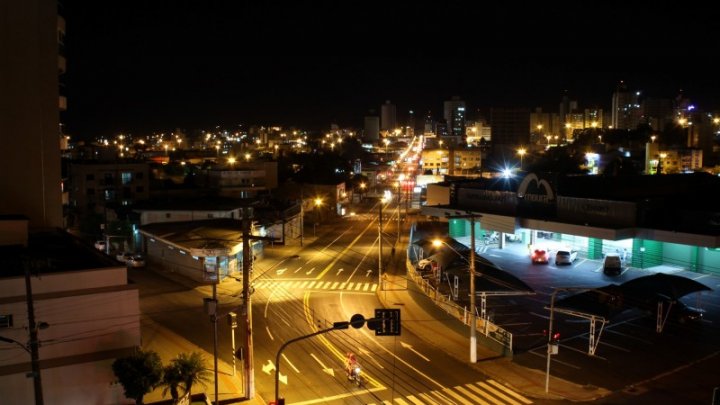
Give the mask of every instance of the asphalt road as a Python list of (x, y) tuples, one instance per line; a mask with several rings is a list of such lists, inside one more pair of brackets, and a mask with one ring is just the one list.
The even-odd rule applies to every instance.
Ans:
[[(266, 259), (256, 262), (253, 301), (255, 387), (264, 398), (274, 398), (276, 355), (284, 342), (331, 327), (334, 321), (348, 321), (354, 313), (370, 317), (380, 305), (375, 295), (378, 283), (376, 206), (369, 203), (358, 210), (359, 215), (319, 226), (316, 238), (308, 238), (297, 256), (287, 254), (288, 249), (268, 247)], [(686, 298), (688, 304), (706, 309), (705, 319), (700, 325), (668, 323), (661, 334), (655, 333), (655, 318), (639, 311), (629, 311), (603, 327), (594, 356), (589, 355), (589, 321), (558, 314), (556, 324), (562, 335), (559, 355), (552, 357), (551, 371), (553, 375), (582, 384), (602, 386), (617, 392), (601, 403), (709, 403), (713, 388), (720, 384), (715, 377), (720, 363), (719, 348), (720, 278), (680, 272), (713, 288), (713, 293), (704, 293), (701, 305)], [(498, 399), (486, 377), (406, 331), (399, 337), (376, 337), (368, 328), (350, 329), (327, 333), (291, 344), (282, 352), (280, 394), (293, 404), (335, 403), (340, 404), (407, 403), (518, 403)], [(545, 371), (545, 337), (542, 332), (547, 328), (549, 295), (558, 287), (597, 287), (647, 274), (647, 270), (629, 269), (616, 278), (602, 275), (599, 262), (580, 258), (571, 266), (531, 265), (525, 248), (510, 244), (511, 249), (501, 250), (491, 248), (482, 254), (531, 286), (538, 294), (524, 297), (488, 298), (488, 311), (494, 322), (513, 333), (515, 353), (513, 361), (528, 367)], [(212, 325), (203, 310), (202, 301), (211, 292), (208, 286), (197, 288), (169, 280), (150, 271), (132, 270), (140, 285), (143, 314), (212, 353)], [(384, 265), (389, 267), (404, 252), (391, 253), (397, 235), (395, 210), (387, 208), (383, 233)], [(344, 354), (349, 351), (356, 353), (367, 377), (367, 384), (361, 389), (347, 381), (344, 375)], [(226, 282), (218, 286), (218, 295), (223, 311), (240, 305), (241, 283)], [(231, 330), (227, 322), (219, 322), (219, 353), (223, 362), (232, 363)], [(237, 346), (243, 338), (238, 331)]]

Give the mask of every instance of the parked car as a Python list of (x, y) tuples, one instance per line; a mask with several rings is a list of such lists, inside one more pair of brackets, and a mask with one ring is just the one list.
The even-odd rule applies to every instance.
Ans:
[(533, 264), (547, 264), (549, 261), (549, 254), (547, 250), (545, 249), (539, 248), (535, 248), (537, 249), (534, 249), (531, 255), (531, 259)]
[(683, 324), (687, 322), (700, 322), (702, 319), (705, 311), (701, 309), (693, 307), (687, 305), (681, 301), (678, 300), (673, 302), (673, 304), (670, 310), (670, 317), (680, 323)]
[(116, 256), (116, 260), (121, 261), (119, 262), (125, 263), (130, 259), (133, 257), (133, 253), (127, 252), (121, 252), (123, 253), (118, 253)]
[(571, 265), (577, 258), (578, 253), (576, 250), (568, 249), (562, 249), (558, 250), (555, 256), (555, 265)]
[(140, 255), (135, 255), (128, 259), (126, 263), (130, 267), (137, 268), (146, 266), (145, 265), (145, 260), (144, 256)]
[(682, 324), (702, 321), (705, 310), (689, 306), (680, 300), (675, 300), (665, 296), (660, 295), (653, 299), (643, 300), (640, 306), (640, 308), (651, 313), (653, 316), (657, 316), (657, 310), (659, 302), (663, 304), (663, 316), (667, 315), (669, 320)]
[(620, 255), (616, 254), (608, 254), (604, 257), (603, 264), (603, 274), (613, 276), (622, 274), (622, 261)]

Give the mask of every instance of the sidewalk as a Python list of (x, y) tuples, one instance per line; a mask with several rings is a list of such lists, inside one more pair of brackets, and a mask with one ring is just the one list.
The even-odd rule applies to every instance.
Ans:
[[(443, 311), (433, 304), (432, 300), (416, 287), (414, 283), (401, 275), (388, 275), (387, 290), (378, 291), (378, 297), (385, 308), (402, 308), (402, 326), (430, 344), (437, 346), (460, 361), (469, 362), (469, 327)], [(507, 385), (525, 396), (542, 399), (564, 399), (576, 402), (592, 401), (608, 395), (612, 393), (604, 388), (584, 386), (550, 376), (549, 393), (545, 393), (545, 372), (520, 366), (499, 354), (487, 348), (480, 342), (477, 349), (478, 362), (473, 367), (492, 378)], [(477, 340), (484, 339), (479, 334)]]
[[(164, 365), (168, 364), (178, 353), (185, 353), (198, 352), (202, 353), (207, 365), (212, 369), (213, 365), (213, 353), (207, 352), (180, 336), (160, 325), (148, 319), (142, 319), (143, 350), (152, 350), (158, 353)], [(248, 400), (243, 397), (242, 374), (241, 367), (236, 367), (236, 375), (232, 377), (232, 366), (219, 359), (218, 364), (218, 404), (234, 404), (267, 405), (268, 401), (265, 401), (256, 394), (252, 400)], [(211, 376), (211, 381), (205, 386), (198, 384), (193, 386), (193, 394), (205, 393), (211, 403), (215, 403), (214, 381)], [(149, 404), (170, 399), (169, 394), (162, 396), (162, 388), (158, 388), (145, 396), (144, 403)]]
[[(158, 353), (164, 366), (180, 353), (202, 352), (208, 366), (213, 372), (213, 352), (208, 352), (179, 335), (161, 325), (154, 322), (145, 316), (141, 324), (142, 340), (142, 346), (144, 350), (152, 350)], [(241, 362), (236, 362), (236, 375), (232, 376), (232, 365), (218, 359), (218, 404), (268, 405), (270, 399), (264, 399), (256, 392), (253, 399), (246, 399), (244, 395)], [(210, 296), (212, 286), (199, 284), (187, 278), (171, 272), (154, 269), (155, 273)], [(265, 258), (273, 262), (296, 254), (301, 248), (298, 242), (286, 246), (276, 245), (267, 249)], [(205, 386), (199, 384), (193, 386), (193, 394), (205, 393), (210, 402), (214, 404), (215, 400), (214, 378), (211, 377), (211, 381)], [(143, 401), (147, 404), (159, 403), (170, 399), (169, 394), (162, 396), (162, 388), (158, 388), (145, 396)], [(269, 265), (264, 266), (260, 260), (257, 269), (261, 272)], [(304, 244), (311, 243), (315, 238), (306, 238)]]

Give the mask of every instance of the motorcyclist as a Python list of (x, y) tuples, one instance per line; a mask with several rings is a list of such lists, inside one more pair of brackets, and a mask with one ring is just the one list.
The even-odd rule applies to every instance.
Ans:
[(345, 369), (347, 376), (349, 380), (353, 379), (355, 376), (355, 368), (359, 367), (356, 357), (353, 352), (348, 352), (346, 356), (346, 360)]

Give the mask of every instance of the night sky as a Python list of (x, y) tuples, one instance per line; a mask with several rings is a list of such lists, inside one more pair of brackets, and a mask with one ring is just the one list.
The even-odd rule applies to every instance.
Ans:
[(66, 52), (68, 57), (67, 90), (69, 108), (65, 117), (68, 133), (80, 139), (123, 132), (142, 134), (152, 131), (233, 126), (237, 124), (294, 125), (314, 130), (328, 129), (330, 124), (360, 127), (369, 108), (377, 110), (386, 99), (397, 105), (399, 118), (412, 108), (420, 118), (430, 109), (436, 117), (442, 117), (442, 102), (456, 94), (466, 101), (469, 119), (494, 106), (540, 107), (554, 111), (565, 92), (583, 108), (597, 106), (609, 110), (612, 91), (619, 79), (650, 96), (675, 97), (680, 89), (703, 109), (720, 108), (720, 90), (715, 59), (718, 24), (712, 23), (710, 11), (667, 12), (653, 15), (640, 4), (631, 9), (601, 12), (589, 1), (552, 10), (543, 5), (520, 13), (514, 10), (467, 8), (470, 2), (448, 1), (436, 9), (409, 3), (404, 8), (369, 2), (343, 2), (357, 7), (340, 9), (332, 2), (315, 2), (312, 9), (296, 3), (292, 7), (265, 1), (261, 6), (252, 2), (126, 1), (94, 2), (65, 1), (64, 12), (67, 23)]

